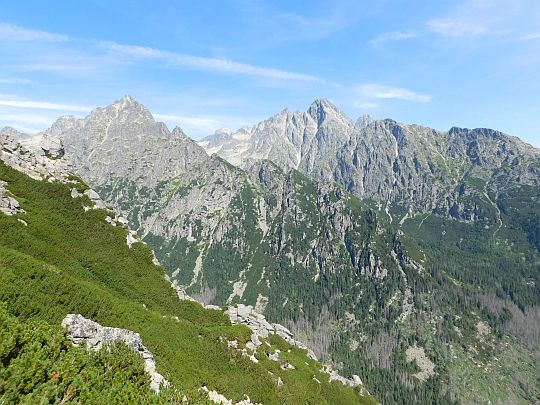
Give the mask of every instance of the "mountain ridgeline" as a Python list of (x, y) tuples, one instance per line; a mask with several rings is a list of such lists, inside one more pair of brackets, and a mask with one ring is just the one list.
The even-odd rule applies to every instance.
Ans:
[(305, 114), (286, 110), (260, 124), (231, 133), (222, 130), (197, 143), (176, 127), (171, 133), (164, 124), (155, 122), (149, 110), (128, 96), (112, 105), (92, 111), (87, 118), (61, 117), (51, 128), (27, 143), (54, 158), (67, 160), (74, 171), (122, 215), (153, 250), (181, 295), (214, 305), (251, 304), (271, 321), (283, 323), (313, 348), (317, 356), (340, 367), (345, 374), (357, 374), (382, 403), (531, 403), (540, 400), (538, 375), (540, 339), (540, 151), (514, 138), (493, 130), (452, 128), (449, 132), (365, 117), (354, 123), (327, 100), (316, 100)]
[(540, 151), (518, 139), (493, 130), (452, 128), (447, 133), (416, 125), (405, 125), (389, 119), (376, 121), (367, 115), (354, 122), (327, 100), (316, 100), (305, 114), (286, 110), (251, 128), (245, 128), (233, 133), (221, 131), (198, 142), (210, 153), (214, 153), (241, 167), (248, 167), (250, 159), (269, 159), (280, 165), (298, 170), (317, 180), (323, 179), (335, 181), (357, 196), (406, 206), (415, 213), (432, 212), (465, 220), (474, 220), (489, 215), (471, 202), (477, 198), (484, 199), (488, 205), (495, 204), (483, 193), (491, 193), (495, 196), (517, 185), (538, 186), (540, 177)]

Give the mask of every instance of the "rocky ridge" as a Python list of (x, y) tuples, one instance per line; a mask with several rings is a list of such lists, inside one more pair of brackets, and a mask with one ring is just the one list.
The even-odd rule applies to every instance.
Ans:
[[(274, 334), (282, 338), (291, 345), (307, 351), (307, 356), (312, 359), (318, 361), (316, 355), (305, 344), (294, 339), (294, 334), (282, 325), (268, 322), (263, 315), (254, 311), (253, 307), (248, 305), (239, 304), (234, 306), (230, 306), (225, 312), (229, 317), (233, 324), (242, 324), (247, 326), (252, 330), (251, 340), (247, 343), (246, 348), (250, 351), (244, 350), (245, 354), (257, 362), (253, 354), (257, 352), (257, 348), (263, 344), (260, 339), (266, 339), (269, 335)], [(353, 387), (363, 387), (361, 379), (355, 374), (350, 378), (343, 377), (329, 364), (325, 364), (321, 371), (329, 375), (329, 381), (338, 381), (345, 385)], [(276, 350), (273, 354), (269, 354), (269, 359), (280, 362), (279, 350)], [(288, 369), (292, 366), (288, 363), (284, 363), (280, 365), (282, 369)], [(233, 347), (237, 346), (237, 342), (229, 342), (229, 346)], [(366, 391), (362, 388), (361, 395)]]

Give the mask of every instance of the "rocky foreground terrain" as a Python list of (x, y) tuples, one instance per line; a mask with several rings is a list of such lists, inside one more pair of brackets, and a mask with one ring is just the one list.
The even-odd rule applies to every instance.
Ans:
[(179, 127), (172, 131), (154, 120), (148, 109), (128, 96), (112, 105), (92, 111), (86, 118), (61, 117), (51, 128), (27, 143), (28, 147), (68, 165), (126, 220), (138, 237), (150, 246), (182, 298), (194, 297), (208, 305), (250, 305), (270, 321), (283, 324), (311, 347), (315, 355), (334, 364), (353, 380), (356, 374), (383, 403), (489, 403), (530, 403), (539, 400), (538, 366), (540, 295), (540, 152), (516, 138), (491, 130), (454, 128), (447, 132), (366, 117), (354, 122), (326, 100), (315, 101), (306, 113), (285, 111), (253, 127), (231, 133), (222, 131), (196, 144)]

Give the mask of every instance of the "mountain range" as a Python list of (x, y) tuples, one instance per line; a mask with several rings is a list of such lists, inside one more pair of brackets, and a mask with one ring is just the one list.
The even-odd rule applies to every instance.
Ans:
[(153, 251), (182, 298), (193, 298), (208, 305), (251, 305), (271, 321), (282, 323), (313, 349), (316, 356), (337, 366), (345, 375), (357, 374), (381, 403), (533, 403), (540, 400), (539, 362), (540, 344), (540, 151), (514, 137), (493, 130), (452, 128), (447, 132), (365, 116), (354, 122), (327, 100), (316, 100), (305, 113), (284, 111), (252, 127), (230, 132), (222, 130), (196, 143), (179, 128), (170, 129), (155, 120), (147, 108), (128, 96), (107, 107), (94, 109), (86, 118), (61, 117), (46, 131), (30, 139), (6, 128), (0, 134), (21, 139), (22, 144), (53, 162), (62, 161), (129, 222), (129, 226)]

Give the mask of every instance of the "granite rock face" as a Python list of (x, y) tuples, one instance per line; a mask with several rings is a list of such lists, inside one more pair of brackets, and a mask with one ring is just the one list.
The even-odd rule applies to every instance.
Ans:
[[(42, 135), (41, 145), (55, 143), (64, 147), (65, 159), (71, 163), (77, 173), (111, 204), (129, 220), (132, 226), (141, 232), (142, 237), (149, 233), (172, 238), (184, 237), (193, 238), (193, 234), (200, 229), (206, 237), (216, 227), (221, 216), (210, 217), (205, 214), (224, 210), (243, 185), (245, 179), (219, 158), (208, 156), (204, 150), (177, 128), (170, 132), (164, 124), (155, 122), (150, 111), (128, 96), (110, 106), (96, 109), (86, 118), (77, 120), (72, 117), (62, 117)], [(193, 229), (195, 222), (200, 224), (197, 230)], [(171, 198), (179, 193), (183, 198)], [(179, 214), (189, 214), (189, 222), (186, 217)]]
[(404, 205), (419, 213), (431, 212), (464, 220), (473, 220), (485, 214), (470, 199), (479, 199), (490, 203), (485, 193), (497, 194), (512, 186), (519, 185), (539, 186), (540, 182), (540, 151), (514, 137), (489, 129), (469, 129), (453, 128), (445, 133), (417, 125), (407, 125), (389, 119), (377, 120), (365, 115), (355, 123), (325, 99), (315, 101), (306, 113), (284, 111), (252, 127), (225, 134), (221, 131), (198, 142), (210, 153), (216, 153), (232, 163), (245, 168), (254, 160), (269, 159), (280, 165), (297, 169), (314, 179), (335, 181), (359, 197)]
[(87, 350), (98, 351), (104, 346), (108, 346), (118, 342), (124, 343), (127, 346), (134, 352), (142, 356), (144, 360), (144, 368), (151, 378), (151, 382), (150, 387), (158, 393), (160, 388), (169, 386), (168, 381), (160, 374), (156, 370), (156, 363), (152, 354), (143, 344), (140, 335), (135, 332), (119, 328), (105, 327), (78, 314), (68, 314), (62, 322), (62, 326), (68, 330), (68, 335), (76, 346), (86, 342)]

